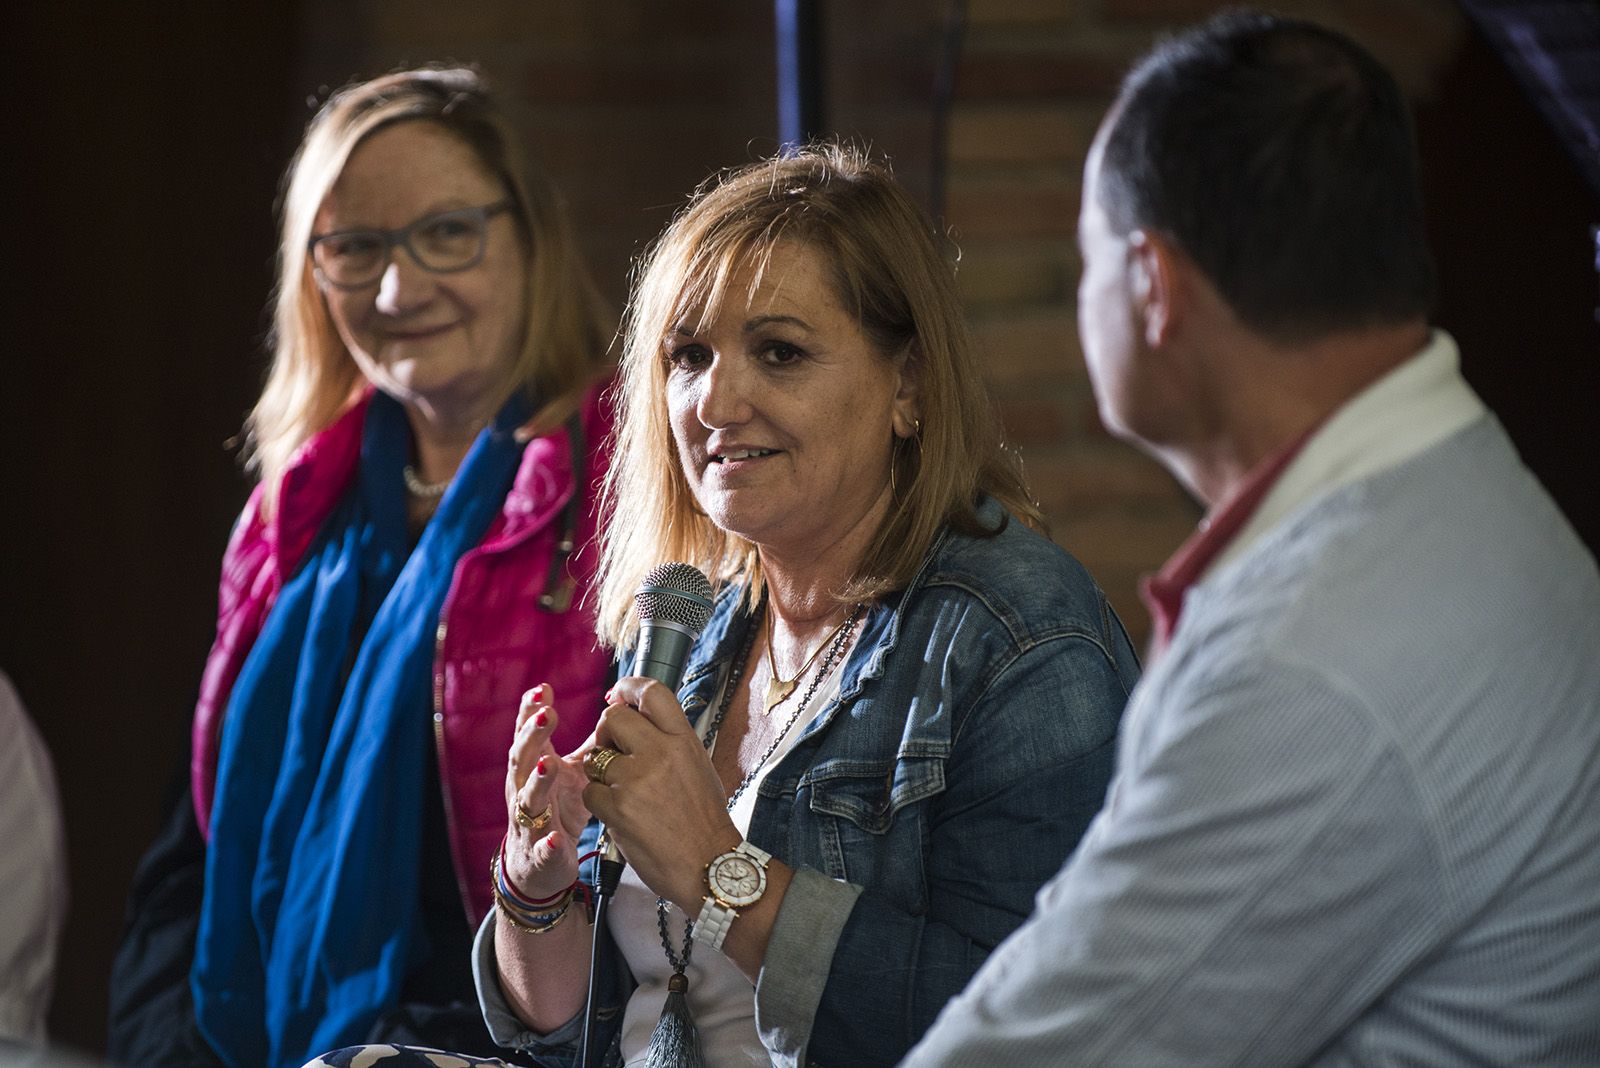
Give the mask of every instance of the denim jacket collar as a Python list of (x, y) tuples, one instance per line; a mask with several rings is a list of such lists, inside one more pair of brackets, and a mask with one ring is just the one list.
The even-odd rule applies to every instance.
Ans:
[[(883, 675), (885, 663), (899, 640), (904, 608), (925, 581), (949, 535), (948, 526), (940, 532), (914, 577), (904, 589), (893, 591), (868, 607), (860, 636), (841, 669), (841, 681), (837, 696), (801, 734), (802, 740), (825, 728), (839, 709), (857, 698), (865, 684)], [(689, 657), (678, 697), (689, 719), (698, 724), (704, 711), (717, 698), (724, 667), (737, 653), (749, 627), (758, 624), (759, 617), (743, 610), (744, 583), (732, 582), (719, 591), (705, 631)], [(1004, 512), (998, 503), (986, 498), (978, 508), (981, 520), (1003, 522)]]

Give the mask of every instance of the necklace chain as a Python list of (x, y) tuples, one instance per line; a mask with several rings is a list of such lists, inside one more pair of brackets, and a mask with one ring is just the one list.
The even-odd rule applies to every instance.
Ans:
[(453, 478), (447, 478), (439, 482), (429, 483), (422, 480), (412, 465), (408, 464), (403, 466), (402, 472), (407, 492), (413, 497), (425, 500), (434, 500), (440, 498), (450, 486)]
[(776, 666), (773, 645), (773, 612), (767, 611), (766, 616), (766, 658), (771, 677), (767, 685), (764, 714), (768, 715), (794, 692), (798, 682), (818, 656), (850, 621), (849, 616), (826, 636), (810, 654), (791, 678), (786, 680), (780, 676)]
[[(814, 696), (822, 681), (831, 671), (848, 641), (865, 606), (859, 601), (844, 622), (833, 633), (831, 642), (818, 647), (819, 653), (825, 645), (829, 650), (819, 670), (807, 687), (801, 699), (783, 727), (768, 745), (757, 762), (730, 794), (725, 806), (730, 811), (793, 727)], [(703, 748), (710, 749), (730, 708), (754, 642), (756, 628), (750, 627), (730, 670), (718, 708), (703, 740)], [(676, 974), (684, 974), (690, 964), (696, 918), (690, 917), (686, 922), (681, 951), (674, 953), (667, 925), (669, 904), (665, 899), (657, 897), (657, 918), (661, 944), (668, 962)], [(770, 628), (770, 605), (768, 623)]]

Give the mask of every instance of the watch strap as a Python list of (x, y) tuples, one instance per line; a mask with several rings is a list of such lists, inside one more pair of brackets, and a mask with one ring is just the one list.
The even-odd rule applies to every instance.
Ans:
[(716, 950), (720, 949), (738, 913), (733, 909), (722, 904), (715, 898), (708, 895), (705, 899), (695, 922), (695, 942)]
[[(718, 898), (708, 882), (708, 888), (712, 890), (705, 898), (695, 922), (695, 942), (719, 950), (739, 913), (736, 909), (725, 904)], [(770, 854), (747, 841), (743, 840), (729, 852), (742, 854), (756, 863), (764, 873), (771, 858)], [(720, 854), (712, 860), (713, 864), (727, 854)]]
[(771, 855), (765, 851), (755, 846), (747, 840), (743, 840), (731, 851), (741, 853), (756, 861), (762, 868), (766, 868), (771, 859)]

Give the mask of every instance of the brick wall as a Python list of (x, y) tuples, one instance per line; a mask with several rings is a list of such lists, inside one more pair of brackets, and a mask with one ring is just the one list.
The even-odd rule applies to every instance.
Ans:
[[(1081, 558), (1101, 583), (1139, 642), (1150, 626), (1137, 596), (1138, 576), (1158, 566), (1192, 530), (1200, 511), (1156, 463), (1109, 436), (1099, 422), (1075, 332), (1075, 290), (1079, 268), (1073, 239), (1084, 156), (1124, 69), (1162, 33), (1203, 18), (1228, 5), (1208, 0), (971, 0), (949, 136), (948, 219), (963, 250), (961, 279), (1009, 435), (1020, 448), (1055, 538)], [(1460, 39), (1462, 24), (1448, 0), (1308, 0), (1274, 4), (1281, 13), (1310, 17), (1350, 33), (1372, 48), (1414, 96), (1424, 97)]]
[[(1073, 241), (1083, 157), (1124, 68), (1162, 32), (1206, 16), (1225, 5), (1211, 0), (969, 0), (946, 139), (945, 219), (961, 250), (960, 278), (1010, 440), (1020, 448), (1055, 537), (1089, 565), (1140, 642), (1149, 628), (1135, 588), (1193, 529), (1198, 509), (1157, 464), (1109, 436), (1099, 423), (1076, 338), (1074, 294), (1079, 266)], [(713, 170), (751, 160), (776, 148), (771, 6), (758, 0), (699, 0), (690, 4), (485, 1), (447, 8), (417, 0), (364, 0), (342, 5), (306, 5), (302, 84), (331, 85), (400, 65), (447, 58), (477, 62), (491, 75), (567, 197), (601, 283), (620, 308), (629, 260), (660, 229), (684, 195)], [(937, 141), (931, 94), (953, 5), (947, 0), (833, 1), (824, 10), (825, 129), (863, 141), (891, 158), (903, 182), (926, 201)], [(1449, 0), (1290, 0), (1275, 7), (1344, 29), (1367, 44), (1422, 98), (1457, 45), (1463, 27)]]
[(353, 4), (307, 4), (302, 84), (331, 86), (396, 67), (435, 61), (472, 62), (485, 70), (538, 158), (563, 191), (601, 286), (620, 310), (631, 259), (664, 225), (685, 196), (713, 170), (755, 159), (777, 148), (770, 6), (748, 0), (699, 0), (691, 4), (665, 4), (636, 0), (590, 3), (585, 0), (485, 0), (463, 5), (441, 5), (423, 0), (360, 0)]

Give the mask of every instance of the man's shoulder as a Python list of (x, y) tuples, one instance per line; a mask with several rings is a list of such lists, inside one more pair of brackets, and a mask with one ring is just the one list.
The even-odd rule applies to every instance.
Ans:
[(1594, 560), (1538, 481), (1521, 463), (1497, 422), (1487, 418), (1401, 464), (1342, 486), (1308, 503), (1206, 584), (1208, 592), (1242, 598), (1267, 597), (1281, 609), (1311, 618), (1345, 607), (1390, 605), (1412, 611), (1488, 611), (1508, 596), (1543, 616), (1537, 591), (1563, 585), (1600, 600), (1600, 576)]
[(1192, 679), (1277, 660), (1313, 665), (1405, 735), (1445, 708), (1465, 720), (1504, 716), (1513, 693), (1533, 694), (1565, 677), (1551, 699), (1576, 701), (1586, 682), (1600, 693), (1600, 669), (1592, 654), (1600, 645), (1600, 571), (1548, 496), (1520, 462), (1496, 423), (1490, 419), (1397, 466), (1335, 489), (1292, 515), (1240, 557), (1197, 585), (1186, 602), (1175, 650), (1192, 653)]

